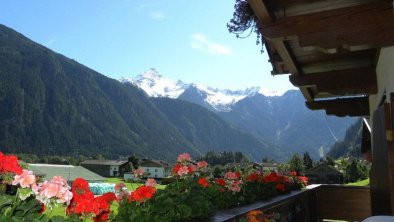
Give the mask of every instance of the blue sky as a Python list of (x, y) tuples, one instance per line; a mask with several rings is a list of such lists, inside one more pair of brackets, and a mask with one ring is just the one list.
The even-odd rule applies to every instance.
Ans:
[(33, 40), (55, 51), (73, 59), (111, 78), (118, 79), (123, 76), (134, 76), (151, 68), (155, 68), (160, 74), (170, 78), (207, 85), (220, 88), (239, 89), (252, 86), (262, 86), (271, 90), (286, 90), (292, 88), (287, 76), (270, 76), (271, 67), (265, 54), (260, 53), (261, 46), (255, 44), (256, 38), (254, 34), (245, 39), (237, 39), (234, 34), (228, 33), (226, 25), (232, 16), (234, 1), (230, 0), (201, 0), (197, 1), (177, 0), (32, 0), (25, 1), (18, 0), (0, 0), (0, 23), (12, 28)]

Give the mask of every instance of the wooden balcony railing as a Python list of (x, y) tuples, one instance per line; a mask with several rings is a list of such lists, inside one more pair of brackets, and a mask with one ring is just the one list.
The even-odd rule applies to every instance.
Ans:
[(244, 218), (247, 213), (253, 210), (259, 210), (275, 212), (281, 215), (280, 222), (295, 221), (309, 221), (311, 222), (322, 221), (326, 219), (352, 221), (360, 221), (372, 215), (371, 214), (370, 191), (368, 187), (361, 187), (337, 185), (312, 185), (305, 189), (298, 191), (294, 191), (289, 194), (276, 197), (266, 201), (257, 202), (252, 204), (226, 210), (220, 211), (209, 220), (209, 222), (237, 222)]

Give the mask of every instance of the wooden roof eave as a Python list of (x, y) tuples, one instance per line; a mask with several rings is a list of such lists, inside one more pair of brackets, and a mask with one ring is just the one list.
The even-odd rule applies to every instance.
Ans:
[(307, 107), (312, 110), (326, 110), (327, 115), (348, 116), (369, 116), (369, 101), (367, 96), (359, 96), (361, 97), (338, 98), (333, 99), (321, 100), (310, 102), (306, 102)]
[[(280, 56), (284, 64), (286, 65), (287, 69), (291, 74), (296, 75), (300, 75), (299, 69), (298, 69), (296, 64), (282, 39), (271, 39), (267, 40), (265, 41), (269, 41), (271, 45), (275, 48), (277, 52)], [(269, 13), (267, 8), (264, 4), (262, 0), (248, 0), (248, 2), (255, 14), (258, 18), (261, 24), (268, 23), (273, 21)], [(300, 89), (304, 97), (309, 101), (313, 101), (313, 97), (312, 95), (307, 88), (308, 87), (300, 87)]]
[(315, 13), (289, 17), (284, 17), (274, 21), (262, 23), (261, 32), (267, 39), (278, 39), (276, 38), (292, 39), (297, 38), (302, 47), (311, 46), (317, 46), (328, 49), (352, 46), (372, 45), (378, 47), (394, 44), (394, 37), (393, 5), (384, 1), (374, 1), (376, 2), (349, 7)]
[[(271, 8), (266, 8), (267, 4), (272, 7), (269, 0), (247, 0), (259, 20), (260, 31), (268, 44), (267, 50), (271, 53), (270, 60), (273, 67), (273, 72), (291, 72), (290, 80), (295, 86), (299, 87), (305, 98), (307, 106), (311, 109), (325, 109), (327, 114), (341, 116), (369, 116), (369, 106), (366, 95), (377, 93), (377, 84), (375, 68), (377, 53), (382, 46), (394, 45), (394, 25), (392, 1), (382, 1), (376, 0), (360, 1), (354, 0), (351, 4), (325, 9), (320, 8), (318, 13), (299, 13), (299, 15), (287, 17), (281, 17)], [(320, 63), (304, 63), (298, 64), (298, 55), (304, 61), (315, 61)], [(309, 6), (310, 2), (293, 0), (299, 4)], [(341, 97), (337, 98), (314, 101), (315, 98)], [(363, 97), (349, 97), (341, 98), (350, 95), (363, 95)], [(363, 102), (359, 103), (361, 98)]]

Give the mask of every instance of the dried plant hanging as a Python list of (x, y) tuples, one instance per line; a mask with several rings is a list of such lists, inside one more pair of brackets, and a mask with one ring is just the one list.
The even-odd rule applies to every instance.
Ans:
[[(254, 13), (247, 0), (236, 0), (234, 7), (235, 10), (233, 14), (233, 17), (227, 25), (228, 31), (231, 33), (235, 34), (237, 38), (246, 38), (250, 36), (253, 32), (257, 34), (256, 45), (258, 45), (261, 43), (262, 47), (261, 52), (263, 52), (264, 39), (263, 39), (258, 27), (258, 18)], [(247, 31), (250, 31), (246, 35), (242, 35)]]

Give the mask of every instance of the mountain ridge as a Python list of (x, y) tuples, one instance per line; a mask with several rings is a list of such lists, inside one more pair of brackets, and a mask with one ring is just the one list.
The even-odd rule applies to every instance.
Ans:
[[(287, 150), (300, 153), (307, 151), (316, 159), (320, 158), (321, 148), (327, 150), (339, 139), (343, 139), (346, 129), (356, 120), (353, 118), (340, 118), (333, 116), (327, 116), (324, 111), (313, 111), (308, 109), (304, 104), (304, 99), (299, 90), (289, 90), (281, 94), (272, 94), (268, 93), (264, 94), (262, 88), (257, 87), (253, 87), (243, 90), (228, 91), (201, 87), (197, 84), (185, 84), (181, 81), (183, 87), (173, 99), (177, 99), (191, 102), (206, 108), (214, 112), (223, 119), (233, 125), (247, 131), (261, 141), (266, 142), (282, 148), (282, 150)], [(165, 83), (170, 81), (177, 82), (158, 74), (155, 69), (151, 74), (152, 69), (146, 73), (136, 76), (137, 81), (131, 83), (148, 92), (151, 90), (155, 92), (155, 85), (166, 85)], [(164, 93), (156, 93), (154, 97), (170, 97)], [(142, 87), (140, 87), (142, 81), (148, 81), (152, 83), (151, 87), (147, 84)], [(220, 98), (221, 95), (224, 99), (209, 99), (216, 97)], [(167, 87), (171, 92), (171, 86)]]
[[(80, 154), (91, 156), (99, 153), (108, 158), (114, 159), (135, 153), (140, 156), (173, 161), (179, 153), (188, 152), (195, 156), (199, 156), (211, 146), (218, 151), (224, 151), (227, 144), (239, 144), (231, 150), (239, 150), (257, 159), (264, 155), (269, 155), (274, 158), (279, 156), (269, 150), (269, 145), (257, 141), (252, 135), (245, 133), (240, 133), (210, 111), (197, 112), (183, 117), (182, 121), (192, 123), (182, 128), (174, 122), (168, 112), (161, 111), (153, 99), (148, 97), (144, 91), (130, 84), (123, 84), (118, 81), (107, 77), (79, 63), (32, 41), (21, 34), (5, 26), (0, 24), (0, 127), (0, 147), (3, 152), (22, 153), (33, 153), (43, 155), (59, 155)], [(186, 127), (192, 127), (196, 132), (212, 129), (206, 137), (196, 142), (186, 132), (192, 131)], [(196, 105), (183, 101), (178, 101), (173, 109), (195, 109)], [(231, 132), (237, 136), (227, 137), (225, 142), (218, 140), (226, 135), (220, 132)], [(240, 146), (240, 141), (252, 141), (251, 145), (253, 150), (245, 146)], [(193, 119), (197, 114), (200, 119), (200, 123), (196, 123)]]
[(235, 103), (245, 98), (259, 94), (263, 94), (267, 96), (279, 96), (281, 93), (266, 90), (261, 87), (256, 86), (247, 88), (243, 90), (220, 89), (193, 83), (185, 83), (181, 80), (172, 80), (161, 75), (153, 68), (152, 68), (132, 78), (123, 77), (119, 80), (123, 83), (130, 83), (137, 86), (145, 91), (150, 97), (166, 97), (176, 99), (185, 97), (183, 94), (189, 90), (193, 90), (204, 96), (205, 107), (215, 111), (229, 111)]

